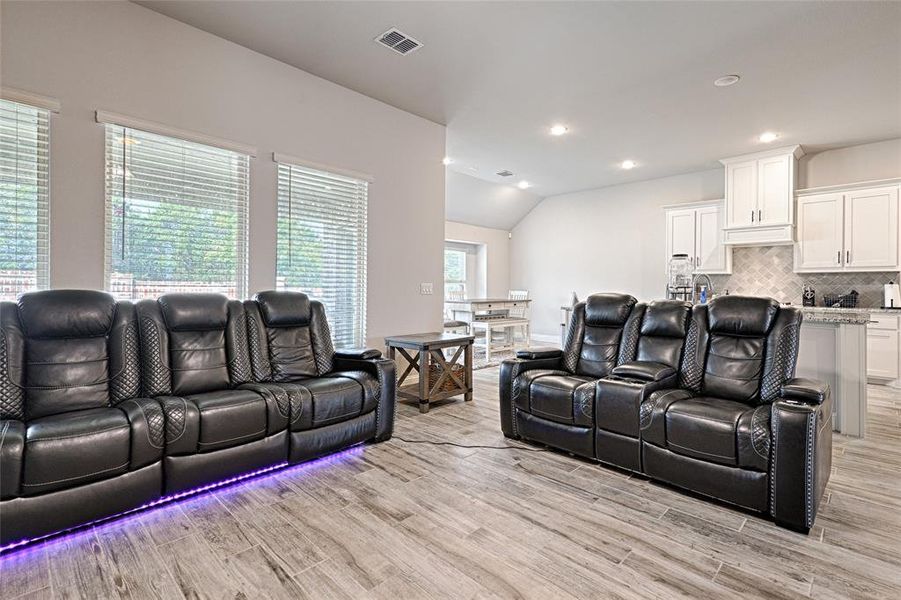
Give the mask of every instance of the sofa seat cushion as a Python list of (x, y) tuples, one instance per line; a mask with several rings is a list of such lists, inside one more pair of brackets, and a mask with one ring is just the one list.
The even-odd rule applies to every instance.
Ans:
[(675, 453), (720, 464), (766, 471), (768, 466), (770, 423), (768, 406), (752, 407), (742, 403), (713, 397), (700, 396), (676, 401), (669, 406), (666, 412), (666, 448)]
[(117, 408), (108, 407), (79, 410), (35, 419), (27, 423), (25, 438), (24, 465), (21, 491), (23, 496), (32, 496), (56, 490), (73, 487), (113, 476), (129, 471), (131, 432), (129, 422), (125, 413)]
[(199, 412), (199, 424), (198, 451), (203, 452), (239, 445), (265, 437), (267, 430), (267, 406), (264, 398), (252, 390), (223, 390), (193, 395), (184, 397), (186, 401), (195, 405)]
[(292, 414), (291, 427), (292, 431), (301, 431), (325, 426), (351, 419), (374, 410), (377, 404), (380, 387), (376, 378), (370, 374), (360, 371), (348, 371), (317, 378), (306, 379), (286, 384), (278, 384), (297, 397), (297, 402), (292, 402), (292, 407), (299, 405), (301, 414)]
[(591, 427), (594, 423), (595, 378), (588, 376), (551, 374), (538, 377), (532, 380), (528, 390), (529, 402), (529, 412), (535, 416), (563, 424)]

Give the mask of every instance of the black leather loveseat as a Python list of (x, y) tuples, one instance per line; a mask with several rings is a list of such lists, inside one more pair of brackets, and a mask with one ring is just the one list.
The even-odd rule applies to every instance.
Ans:
[(299, 293), (266, 292), (244, 303), (215, 294), (172, 294), (136, 303), (117, 301), (104, 292), (80, 290), (57, 290), (24, 294), (17, 303), (0, 302), (0, 547), (6, 547), (142, 507), (170, 496), (258, 470), (308, 460), (365, 441), (384, 441), (392, 435), (395, 397), (394, 363), (375, 350), (334, 350), (322, 305)]
[(564, 348), (521, 351), (516, 359), (503, 361), (500, 374), (501, 427), (506, 436), (537, 441), (588, 458), (631, 470), (735, 505), (771, 515), (779, 525), (805, 532), (811, 527), (830, 472), (832, 446), (832, 404), (829, 386), (815, 381), (794, 378), (802, 316), (798, 308), (782, 307), (770, 298), (727, 296), (693, 307), (680, 301), (658, 301), (640, 305), (633, 297), (620, 294), (598, 294), (575, 306)]

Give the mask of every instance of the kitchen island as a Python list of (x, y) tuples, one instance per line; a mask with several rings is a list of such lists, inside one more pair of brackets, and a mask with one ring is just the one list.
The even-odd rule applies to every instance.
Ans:
[(834, 406), (834, 428), (838, 433), (864, 438), (867, 404), (867, 324), (870, 320), (870, 310), (860, 309), (802, 307), (803, 318), (796, 375), (826, 381), (832, 390)]

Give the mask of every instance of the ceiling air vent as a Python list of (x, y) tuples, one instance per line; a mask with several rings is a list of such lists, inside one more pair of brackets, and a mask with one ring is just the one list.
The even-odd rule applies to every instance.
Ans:
[(514, 176), (512, 172), (508, 170), (503, 170), (496, 173), (499, 176), (503, 177), (507, 177)]
[(407, 35), (393, 27), (376, 38), (375, 41), (400, 54), (405, 55), (410, 53), (421, 47), (422, 43), (415, 39)]

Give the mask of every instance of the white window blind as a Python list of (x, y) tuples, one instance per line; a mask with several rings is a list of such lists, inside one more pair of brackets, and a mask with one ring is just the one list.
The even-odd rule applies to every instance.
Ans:
[(336, 348), (365, 346), (366, 292), (367, 206), (368, 183), (362, 180), (301, 166), (278, 163), (277, 279), (278, 289), (302, 291), (323, 302), (326, 308)]
[(127, 299), (154, 297), (171, 292), (220, 292), (234, 298), (244, 298), (247, 282), (249, 156), (220, 148), (115, 125), (107, 124), (106, 132), (106, 287), (117, 297)]
[(49, 287), (49, 111), (13, 101), (0, 100), (0, 299), (13, 300), (22, 292)]

